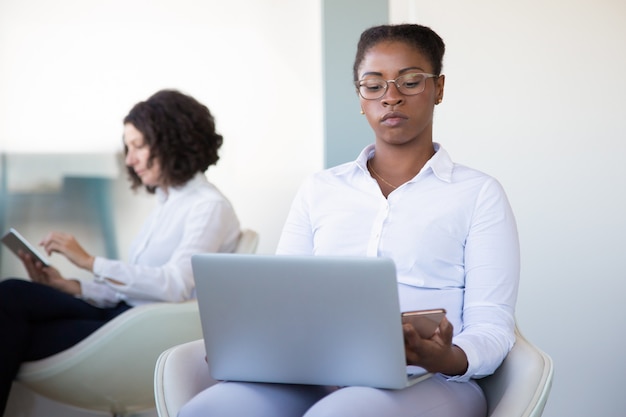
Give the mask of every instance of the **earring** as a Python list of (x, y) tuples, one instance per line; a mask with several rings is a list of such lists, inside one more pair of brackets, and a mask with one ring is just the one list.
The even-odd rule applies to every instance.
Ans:
[(361, 116), (362, 115), (364, 115), (365, 114), (362, 108), (360, 111)]
[(442, 101), (442, 100), (440, 97), (436, 102), (436, 104), (440, 104)]

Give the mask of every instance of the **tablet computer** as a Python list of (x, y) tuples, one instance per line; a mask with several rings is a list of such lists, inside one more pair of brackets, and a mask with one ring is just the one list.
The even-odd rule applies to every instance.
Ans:
[(1, 239), (4, 244), (17, 256), (19, 250), (29, 254), (36, 260), (37, 260), (46, 266), (50, 265), (49, 261), (33, 246), (18, 232), (12, 228)]

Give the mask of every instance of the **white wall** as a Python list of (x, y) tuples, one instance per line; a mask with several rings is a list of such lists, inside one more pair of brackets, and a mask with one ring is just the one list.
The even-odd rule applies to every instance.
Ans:
[(517, 216), (522, 248), (522, 277), (517, 313), (519, 324), (525, 335), (555, 359), (555, 381), (544, 417), (623, 416), (626, 409), (621, 380), (626, 371), (622, 340), (626, 317), (622, 302), (626, 289), (626, 274), (622, 261), (626, 255), (626, 162), (626, 46), (626, 3), (619, 0), (529, 0), (523, 1), (391, 0), (393, 22), (412, 21), (430, 26), (444, 38), (447, 48), (443, 71), (447, 75), (444, 102), (437, 108), (435, 138), (446, 147), (454, 159), (494, 175), (504, 184)]
[[(256, 229), (261, 233), (259, 252), (273, 252), (280, 232), (275, 226), (283, 221), (296, 188), (305, 174), (322, 167), (321, 35), (319, 2), (278, 0), (255, 1), (187, 0), (62, 0), (51, 2), (44, 0), (2, 0), (0, 7), (0, 151), (19, 152), (115, 152), (121, 149), (121, 121), (132, 105), (162, 88), (177, 88), (194, 96), (207, 105), (215, 115), (218, 130), (226, 137), (218, 166), (210, 169), (208, 175), (233, 202), (244, 226)], [(122, 235), (119, 242), (127, 242), (131, 237)], [(132, 199), (123, 210), (131, 210)]]

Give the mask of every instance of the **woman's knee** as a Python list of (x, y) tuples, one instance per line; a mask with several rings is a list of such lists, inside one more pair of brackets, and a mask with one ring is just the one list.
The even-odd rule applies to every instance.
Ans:
[(11, 278), (0, 281), (0, 305), (5, 305), (10, 304), (14, 302), (19, 302), (19, 300), (23, 299), (24, 295), (28, 294), (31, 290), (33, 283), (30, 281), (15, 278)]
[(233, 417), (252, 415), (259, 417), (301, 417), (308, 408), (327, 393), (324, 387), (279, 384), (224, 382), (215, 385), (200, 393), (186, 404), (179, 413), (179, 417), (208, 417), (212, 416)]
[(473, 417), (486, 415), (486, 404), (481, 390), (474, 382), (465, 383), (451, 382), (438, 375), (413, 386), (400, 390), (390, 390), (362, 387), (349, 387), (338, 390), (317, 403), (303, 417), (334, 417), (339, 415), (343, 417), (377, 417), (389, 415), (396, 417), (415, 417), (464, 416)]
[(5, 290), (12, 291), (16, 289), (26, 288), (32, 284), (32, 282), (23, 279), (15, 278), (8, 278), (0, 281), (0, 289)]
[(388, 411), (393, 410), (388, 407), (392, 404), (387, 397), (387, 391), (375, 388), (365, 387), (344, 387), (330, 394), (313, 405), (303, 417), (334, 417), (338, 416), (347, 417), (378, 417), (384, 415), (391, 415), (384, 412), (381, 414), (380, 409)]

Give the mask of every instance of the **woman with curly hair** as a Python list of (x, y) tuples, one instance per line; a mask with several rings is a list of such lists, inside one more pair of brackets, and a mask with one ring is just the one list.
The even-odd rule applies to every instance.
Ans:
[(133, 190), (142, 186), (157, 197), (158, 203), (131, 246), (128, 262), (95, 256), (86, 251), (71, 234), (54, 231), (48, 234), (40, 243), (48, 255), (55, 253), (61, 254), (78, 267), (93, 273), (94, 280), (65, 279), (54, 266), (45, 266), (25, 254), (19, 254), (31, 280), (9, 279), (0, 282), (0, 333), (3, 341), (0, 345), (0, 416), (4, 410), (12, 383), (22, 362), (41, 359), (65, 350), (85, 338), (108, 321), (134, 306), (154, 302), (179, 302), (194, 298), (194, 283), (190, 259), (193, 254), (201, 252), (234, 252), (240, 233), (240, 224), (232, 206), (220, 191), (206, 179), (204, 172), (219, 160), (218, 151), (224, 139), (216, 132), (214, 119), (208, 108), (192, 97), (173, 90), (162, 90), (134, 106), (124, 120), (124, 140), (125, 162)]

